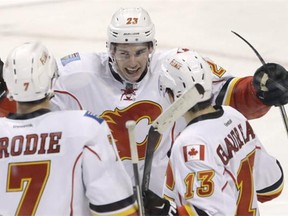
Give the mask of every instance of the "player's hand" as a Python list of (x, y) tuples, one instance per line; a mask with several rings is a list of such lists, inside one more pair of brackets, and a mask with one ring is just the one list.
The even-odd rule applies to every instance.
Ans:
[(174, 202), (170, 201), (160, 197), (153, 192), (149, 190), (144, 192), (143, 193), (143, 198), (145, 211), (145, 215), (164, 215), (173, 216), (178, 215), (176, 205)]
[(263, 65), (259, 68), (257, 70), (254, 75), (253, 80), (253, 84), (256, 90), (257, 97), (265, 104), (271, 106), (277, 106), (284, 105), (288, 103), (288, 73), (285, 68), (278, 64), (272, 63), (268, 63), (264, 65)]

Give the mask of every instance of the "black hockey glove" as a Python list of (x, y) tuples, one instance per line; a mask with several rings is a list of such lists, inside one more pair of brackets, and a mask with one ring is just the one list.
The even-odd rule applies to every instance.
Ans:
[(263, 65), (259, 68), (257, 70), (254, 75), (253, 80), (253, 84), (256, 90), (257, 97), (266, 105), (273, 106), (277, 106), (284, 105), (288, 103), (288, 73), (285, 68), (278, 64), (272, 63), (268, 63), (264, 65)]
[(149, 215), (153, 216), (162, 215), (174, 216), (178, 215), (176, 204), (173, 202), (160, 197), (153, 192), (149, 190), (144, 192), (143, 193), (143, 199), (144, 203), (145, 215)]
[(6, 92), (7, 92), (7, 88), (3, 78), (3, 63), (1, 59), (0, 60), (0, 99), (5, 96)]

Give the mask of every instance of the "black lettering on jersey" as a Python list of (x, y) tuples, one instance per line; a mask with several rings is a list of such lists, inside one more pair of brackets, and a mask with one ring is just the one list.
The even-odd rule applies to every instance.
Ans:
[(96, 115), (91, 112), (87, 111), (84, 115), (84, 116), (89, 117), (95, 119), (100, 125), (102, 123), (104, 119), (103, 119)]
[[(251, 140), (255, 138), (255, 135), (253, 130), (251, 126), (247, 120), (245, 126), (246, 130), (246, 134), (244, 134), (243, 129), (241, 124), (240, 124), (236, 127), (233, 128), (228, 135), (224, 138), (223, 143), (224, 144), (219, 144), (216, 150), (217, 154), (220, 158), (224, 165), (227, 165), (229, 161), (242, 147), (244, 145), (250, 141)], [(227, 146), (224, 149), (223, 146)]]
[(25, 136), (21, 135), (18, 135), (11, 138), (5, 137), (1, 137), (0, 140), (0, 159), (2, 158), (6, 158), (12, 156), (30, 155), (39, 154), (48, 154), (59, 153), (60, 151), (61, 146), (59, 142), (60, 141), (62, 136), (62, 132), (51, 132), (53, 133), (33, 134), (29, 134)]

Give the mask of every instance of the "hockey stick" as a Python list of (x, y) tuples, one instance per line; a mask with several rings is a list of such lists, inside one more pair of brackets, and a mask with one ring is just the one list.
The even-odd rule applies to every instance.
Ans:
[(138, 204), (138, 208), (139, 216), (144, 216), (144, 208), (140, 183), (139, 173), (138, 166), (139, 157), (138, 156), (137, 145), (136, 143), (134, 134), (135, 130), (136, 122), (132, 120), (130, 120), (126, 122), (126, 128), (128, 129), (128, 133), (130, 146), (131, 156), (133, 167), (134, 176), (135, 184), (135, 188), (136, 196)]
[[(180, 117), (197, 103), (204, 95), (199, 92), (197, 84), (185, 92), (173, 103), (163, 112), (160, 114), (152, 124), (149, 130), (147, 148), (146, 146), (145, 160), (143, 176), (142, 185), (142, 192), (148, 191), (149, 187), (151, 170), (154, 153), (155, 148), (159, 141), (161, 134), (173, 123)], [(212, 93), (207, 91), (203, 94), (210, 94)]]
[[(255, 48), (245, 39), (237, 33), (233, 31), (230, 31), (247, 43), (249, 46), (254, 52), (263, 65), (265, 65), (266, 64), (262, 57), (261, 56)], [(286, 111), (283, 105), (279, 105), (280, 109), (286, 130), (287, 135), (288, 133), (288, 120)], [(286, 89), (281, 85), (276, 82), (275, 82), (272, 80), (277, 88), (278, 88), (283, 91), (286, 91)]]

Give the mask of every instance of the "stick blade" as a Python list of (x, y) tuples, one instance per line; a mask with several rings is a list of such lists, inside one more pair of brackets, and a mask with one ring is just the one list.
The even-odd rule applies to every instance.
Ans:
[[(204, 96), (203, 94), (200, 93), (196, 86), (193, 86), (193, 87), (189, 89), (184, 93), (173, 103), (162, 113), (158, 117), (153, 123), (152, 125), (158, 132), (162, 134), (164, 131), (176, 121), (186, 112), (191, 108), (197, 104)], [(209, 91), (205, 91), (205, 94), (211, 95), (211, 90)]]

